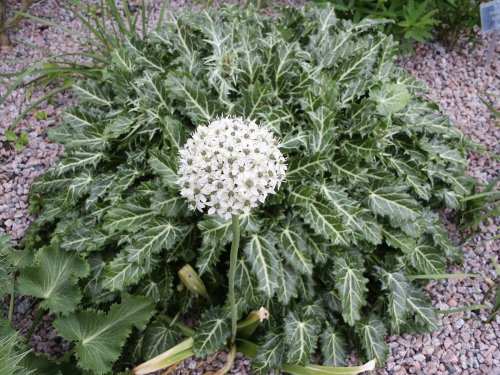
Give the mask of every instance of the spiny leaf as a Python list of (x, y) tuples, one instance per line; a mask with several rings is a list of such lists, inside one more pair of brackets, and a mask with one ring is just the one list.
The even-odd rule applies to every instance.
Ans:
[(66, 317), (57, 318), (53, 324), (59, 334), (67, 340), (76, 341), (75, 352), (79, 366), (96, 374), (105, 374), (111, 371), (112, 365), (120, 356), (121, 349), (134, 326), (143, 330), (154, 312), (154, 306), (149, 298), (138, 296), (125, 296), (120, 304), (114, 304), (107, 313), (90, 309), (76, 312)]
[(312, 152), (322, 153), (331, 150), (335, 132), (335, 126), (334, 122), (335, 112), (323, 106), (313, 111), (306, 112), (312, 124), (312, 130), (310, 133), (309, 146)]
[(204, 312), (201, 318), (194, 337), (195, 344), (193, 349), (196, 355), (204, 358), (217, 352), (225, 342), (230, 335), (230, 325), (228, 320), (221, 308), (217, 307)]
[(207, 215), (205, 219), (198, 222), (198, 227), (202, 233), (203, 239), (202, 245), (200, 249), (200, 256), (197, 261), (197, 267), (201, 275), (212, 269), (212, 268), (217, 262), (224, 246), (232, 240), (231, 224), (231, 220), (226, 220), (218, 216), (209, 216)]
[(346, 365), (346, 342), (343, 336), (336, 330), (330, 326), (321, 334), (321, 352), (324, 358), (324, 365), (329, 366), (333, 366), (338, 367)]
[(173, 193), (162, 188), (161, 190), (156, 191), (151, 199), (151, 208), (158, 212), (167, 217), (173, 218), (178, 217), (185, 216), (188, 211), (187, 202), (182, 196)]
[(103, 157), (103, 153), (99, 152), (77, 151), (73, 151), (65, 156), (64, 158), (57, 160), (54, 164), (49, 170), (55, 174), (55, 175), (60, 176), (68, 172), (72, 172), (79, 171), (87, 167), (94, 167), (100, 162)]
[(382, 238), (381, 227), (376, 220), (357, 204), (354, 200), (350, 199), (346, 192), (339, 186), (332, 183), (320, 185), (321, 192), (332, 207), (337, 211), (345, 225), (353, 232), (362, 232), (366, 240), (376, 245), (381, 244)]
[(365, 270), (360, 260), (355, 257), (347, 260), (341, 257), (335, 258), (335, 287), (340, 295), (342, 306), (342, 315), (346, 323), (352, 326), (356, 323), (355, 322), (361, 319), (361, 307), (366, 304), (366, 294), (367, 290), (366, 285), (368, 283), (368, 279), (364, 278), (363, 274)]
[(176, 189), (178, 188), (177, 181), (178, 177), (176, 172), (177, 168), (177, 164), (175, 159), (171, 156), (167, 154), (163, 151), (154, 151), (150, 153), (149, 164), (155, 173), (160, 177), (162, 182), (165, 186), (170, 187)]
[(104, 228), (105, 229), (111, 232), (120, 231), (129, 231), (134, 232), (147, 225), (155, 214), (157, 213), (148, 207), (143, 206), (140, 202), (130, 201), (109, 210), (104, 219), (105, 223)]
[(329, 161), (329, 169), (334, 177), (339, 177), (348, 179), (351, 183), (355, 184), (360, 183), (368, 183), (368, 178), (366, 175), (366, 170), (355, 163), (346, 158), (338, 158)]
[(182, 335), (176, 328), (176, 327), (172, 325), (170, 320), (164, 317), (160, 317), (154, 319), (147, 327), (144, 333), (144, 339), (142, 347), (142, 357), (148, 359), (154, 358), (177, 344), (181, 341)]
[(299, 182), (305, 179), (312, 177), (321, 171), (326, 169), (326, 164), (328, 160), (328, 156), (324, 154), (318, 153), (307, 157), (301, 157), (291, 158), (289, 162), (288, 170), (286, 176), (286, 180), (290, 182)]
[(187, 225), (179, 224), (172, 220), (161, 219), (157, 219), (152, 222), (147, 230), (139, 232), (132, 237), (130, 245), (126, 246), (124, 250), (128, 253), (128, 261), (130, 262), (142, 264), (146, 258), (150, 258), (152, 254), (157, 254), (163, 250), (167, 250), (171, 248), (188, 232), (189, 228)]
[(171, 98), (183, 103), (183, 107), (188, 115), (194, 123), (210, 121), (218, 112), (219, 114), (216, 102), (206, 95), (208, 90), (204, 87), (189, 74), (183, 73), (179, 71), (175, 71), (168, 74), (165, 84)]
[(238, 259), (235, 274), (235, 286), (239, 291), (242, 297), (246, 303), (251, 304), (255, 303), (259, 297), (257, 289), (257, 282), (254, 275), (252, 273), (250, 264), (246, 261), (242, 259)]
[(305, 232), (301, 227), (300, 223), (290, 223), (286, 227), (280, 228), (279, 236), (281, 252), (290, 265), (298, 272), (311, 275), (313, 271), (313, 265), (309, 255), (309, 252), (304, 239), (307, 238)]
[(24, 351), (19, 350), (21, 340), (17, 333), (14, 332), (7, 335), (0, 335), (0, 363), (1, 373), (7, 375), (7, 374), (28, 375), (35, 373), (24, 367), (22, 361), (29, 352), (28, 350)]
[(383, 216), (390, 217), (391, 220), (407, 222), (416, 220), (419, 214), (418, 203), (408, 194), (403, 192), (401, 188), (397, 186), (382, 187), (371, 190), (368, 196), (368, 201), (370, 209), (376, 214)]
[(36, 265), (24, 268), (18, 280), (18, 287), (20, 292), (27, 295), (43, 299), (40, 305), (44, 308), (49, 309), (52, 314), (67, 314), (75, 310), (81, 298), (81, 292), (77, 285), (78, 279), (86, 276), (89, 272), (89, 267), (87, 262), (78, 256), (67, 253), (54, 247), (45, 247), (37, 253), (35, 259)]
[(297, 284), (298, 284), (299, 274), (292, 269), (288, 266), (280, 262), (280, 274), (278, 278), (278, 288), (279, 292), (277, 295), (278, 301), (288, 305), (291, 300), (298, 297)]
[(407, 312), (407, 304), (409, 285), (404, 275), (400, 272), (388, 272), (384, 270), (379, 270), (383, 287), (388, 293), (388, 309), (390, 317), (390, 324), (393, 332), (398, 333), (402, 330), (406, 322)]
[(407, 301), (407, 305), (410, 310), (415, 314), (415, 319), (418, 324), (422, 326), (427, 330), (432, 331), (436, 331), (439, 325), (439, 321), (437, 317), (435, 309), (432, 306), (428, 298), (425, 297), (422, 292), (415, 287), (412, 286), (409, 293)]
[(262, 84), (258, 82), (248, 87), (247, 91), (244, 91), (242, 97), (239, 102), (235, 105), (234, 112), (236, 114), (242, 116), (246, 118), (255, 118), (257, 114), (263, 110), (266, 106), (269, 101), (269, 99), (273, 97), (273, 93), (271, 85), (268, 83)]
[(331, 240), (334, 245), (348, 246), (350, 241), (347, 237), (346, 229), (339, 217), (331, 207), (320, 201), (308, 201), (300, 211), (304, 221), (310, 225), (317, 235), (322, 236), (323, 238)]
[(293, 364), (299, 364), (303, 365), (309, 363), (312, 354), (316, 347), (320, 328), (317, 324), (314, 318), (300, 318), (295, 312), (290, 312), (285, 319), (285, 341), (288, 347), (287, 362)]
[(287, 361), (285, 338), (283, 334), (270, 331), (266, 333), (263, 341), (264, 343), (259, 347), (253, 367), (258, 373), (269, 373), (270, 370), (277, 369), (281, 369)]
[(413, 248), (411, 252), (405, 255), (405, 259), (409, 260), (410, 264), (420, 273), (435, 274), (443, 273), (446, 265), (446, 258), (439, 251), (437, 248), (427, 241), (422, 241)]
[(101, 85), (100, 87), (97, 83), (90, 80), (83, 80), (78, 84), (73, 86), (75, 92), (80, 99), (94, 104), (98, 106), (111, 107), (112, 105), (112, 100), (109, 95), (108, 91)]
[(416, 245), (416, 241), (411, 237), (395, 229), (386, 227), (382, 229), (386, 243), (390, 246), (394, 248), (402, 250), (406, 254), (413, 252)]
[(247, 261), (252, 264), (252, 270), (256, 277), (259, 286), (259, 290), (263, 292), (267, 297), (272, 298), (278, 285), (278, 276), (279, 278), (278, 267), (279, 261), (277, 257), (277, 251), (275, 247), (276, 240), (268, 231), (260, 234), (253, 234), (250, 238), (244, 249)]
[(361, 344), (365, 352), (366, 357), (371, 359), (376, 358), (379, 365), (382, 365), (387, 357), (388, 349), (385, 343), (384, 339), (387, 333), (384, 325), (380, 319), (372, 313), (369, 317), (356, 325), (356, 329), (361, 339)]
[(4, 234), (0, 236), (0, 298), (11, 292), (12, 288), (12, 283), (9, 274), (14, 271), (14, 267), (10, 258), (12, 249), (11, 234)]
[(103, 288), (112, 291), (122, 290), (124, 288), (130, 285), (137, 284), (144, 276), (148, 274), (159, 261), (159, 259), (155, 256), (146, 259), (144, 263), (140, 264), (128, 261), (128, 254), (123, 251), (116, 255), (116, 257), (109, 262), (105, 269), (103, 277)]

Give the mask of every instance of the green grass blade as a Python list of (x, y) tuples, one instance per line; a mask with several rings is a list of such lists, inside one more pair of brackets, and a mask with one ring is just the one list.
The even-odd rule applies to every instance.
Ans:
[(124, 1), (123, 3), (124, 11), (127, 23), (128, 23), (128, 27), (129, 31), (135, 35), (136, 31), (132, 26), (133, 26), (132, 19), (129, 7), (128, 1)]
[(144, 39), (147, 36), (148, 32), (148, 27), (149, 13), (147, 9), (146, 2), (143, 0), (141, 0), (141, 14), (142, 30), (142, 34)]
[(24, 119), (26, 115), (38, 105), (46, 100), (50, 99), (51, 98), (57, 94), (66, 90), (72, 86), (72, 82), (71, 84), (66, 84), (61, 87), (54, 90), (38, 99), (31, 104), (17, 117), (9, 128), (11, 130), (15, 129), (15, 128), (19, 123), (23, 119)]
[(88, 42), (92, 44), (93, 40), (87, 36), (76, 31), (68, 28), (62, 25), (46, 19), (29, 14), (30, 13), (14, 12), (21, 14), (23, 17), (37, 21), (48, 26), (51, 26), (56, 28), (69, 34), (86, 40)]
[(108, 8), (110, 11), (114, 21), (115, 21), (118, 27), (121, 36), (130, 35), (130, 30), (128, 30), (124, 22), (123, 23), (123, 18), (118, 9), (114, 0), (107, 0)]
[(405, 277), (409, 280), (424, 280), (431, 279), (429, 280), (451, 279), (475, 278), (483, 278), (483, 276), (482, 275), (472, 274), (457, 274), (448, 273), (444, 274), (432, 274), (412, 275), (408, 275)]
[(166, 11), (168, 8), (169, 0), (163, 0), (159, 15), (155, 28), (157, 30), (162, 25), (165, 15)]
[(483, 304), (479, 304), (477, 305), (473, 305), (461, 308), (445, 310), (437, 310), (438, 315), (439, 314), (451, 314), (476, 310), (483, 310), (491, 308), (487, 305)]

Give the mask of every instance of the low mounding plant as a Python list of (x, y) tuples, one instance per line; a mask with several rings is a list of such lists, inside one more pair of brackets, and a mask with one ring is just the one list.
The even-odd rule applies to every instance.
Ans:
[[(391, 37), (376, 31), (380, 21), (364, 20), (357, 24), (337, 19), (331, 8), (286, 9), (277, 21), (250, 9), (225, 8), (218, 12), (186, 13), (173, 17), (145, 40), (129, 39), (123, 48), (116, 50), (101, 82), (83, 81), (73, 88), (81, 103), (66, 112), (64, 125), (51, 131), (51, 140), (65, 145), (65, 154), (31, 186), (31, 208), (39, 216), (25, 235), (16, 290), (39, 300), (41, 307), (55, 318), (54, 325), (61, 336), (73, 342), (77, 367), (99, 374), (117, 371), (151, 358), (178, 344), (185, 333), (194, 334), (194, 353), (203, 358), (223, 348), (231, 334), (226, 275), (232, 234), (231, 221), (190, 210), (177, 185), (179, 152), (198, 125), (206, 125), (216, 117), (232, 115), (254, 120), (277, 137), (289, 168), (283, 185), (259, 207), (239, 216), (242, 246), (236, 266), (235, 291), (238, 318), (262, 307), (271, 313), (250, 338), (259, 345), (253, 363), (255, 371), (307, 364), (314, 359), (332, 367), (345, 365), (345, 356), (354, 346), (362, 357), (383, 363), (387, 352), (383, 337), (389, 332), (417, 332), (436, 329), (436, 314), (417, 280), (444, 272), (447, 260), (459, 257), (435, 210), (442, 208), (461, 209), (461, 198), (471, 193), (475, 183), (465, 174), (464, 137), (439, 112), (437, 106), (422, 97), (422, 86), (393, 63), (398, 47)], [(198, 321), (194, 332), (176, 323), (194, 318)]]

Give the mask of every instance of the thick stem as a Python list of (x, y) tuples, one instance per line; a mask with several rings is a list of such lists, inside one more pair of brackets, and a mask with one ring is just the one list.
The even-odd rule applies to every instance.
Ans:
[(235, 343), (237, 328), (237, 309), (235, 300), (234, 285), (235, 275), (237, 263), (238, 251), (240, 239), (239, 215), (232, 215), (232, 232), (233, 236), (232, 241), (230, 256), (229, 281), (229, 293), (228, 297), (231, 310), (231, 328), (232, 326), (231, 335), (231, 344)]
[[(5, 31), (16, 26), (24, 17), (23, 13), (26, 13), (34, 2), (34, 0), (25, 0), (22, 4), (19, 9), (12, 18), (7, 20), (6, 15), (6, 0), (0, 0), (0, 11), (2, 10), (1, 7), (4, 7), (5, 10), (3, 23), (0, 19), (0, 33)], [(42, 1), (40, 0), (37, 2)]]
[(0, 0), (0, 49), (5, 49), (9, 48), (11, 44), (10, 41), (7, 31), (5, 28), (7, 21), (7, 0)]
[(14, 308), (15, 296), (15, 283), (16, 279), (15, 272), (13, 272), (12, 277), (12, 289), (10, 297), (10, 302), (9, 306), (8, 319), (10, 323), (12, 323), (13, 317)]

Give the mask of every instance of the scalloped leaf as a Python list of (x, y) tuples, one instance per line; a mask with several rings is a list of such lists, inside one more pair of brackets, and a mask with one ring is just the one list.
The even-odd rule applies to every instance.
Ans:
[(58, 333), (67, 340), (76, 341), (75, 353), (80, 367), (95, 374), (105, 374), (111, 371), (112, 365), (119, 357), (126, 339), (131, 332), (133, 326), (143, 330), (154, 312), (154, 305), (149, 298), (138, 296), (125, 296), (120, 304), (113, 304), (107, 313), (90, 309), (77, 312), (65, 317), (57, 318), (53, 324)]
[(383, 116), (389, 116), (402, 110), (406, 107), (410, 99), (410, 94), (404, 84), (387, 84), (370, 92), (370, 99), (376, 103), (376, 108), (379, 114)]
[(76, 255), (67, 253), (54, 247), (46, 247), (38, 251), (35, 257), (35, 265), (23, 268), (18, 279), (18, 290), (23, 294), (43, 299), (40, 305), (44, 308), (49, 309), (52, 314), (67, 314), (75, 310), (82, 296), (80, 290), (77, 285), (78, 279), (87, 276), (90, 270), (88, 263), (83, 259)]

